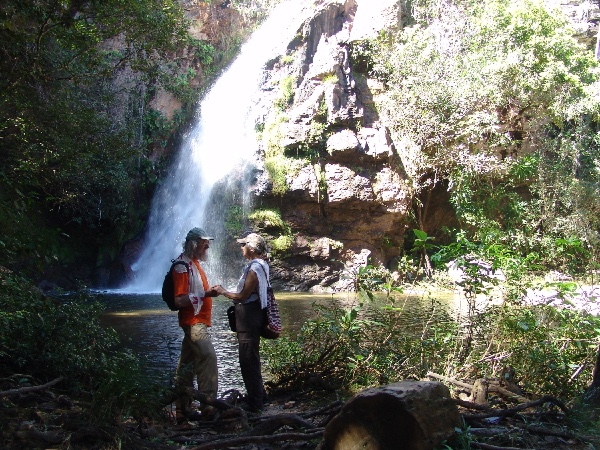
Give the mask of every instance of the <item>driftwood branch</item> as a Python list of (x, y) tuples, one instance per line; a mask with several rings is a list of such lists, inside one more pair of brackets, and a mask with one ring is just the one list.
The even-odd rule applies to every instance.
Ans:
[(4, 391), (0, 391), (0, 396), (7, 396), (44, 390), (57, 384), (63, 380), (63, 377), (60, 377), (47, 383), (42, 385), (34, 386), (30, 386)]
[(504, 409), (505, 410), (490, 409), (487, 413), (468, 415), (470, 414), (465, 414), (462, 416), (466, 419), (482, 419), (492, 417), (504, 417), (513, 415), (519, 412), (532, 407), (539, 406), (545, 403), (553, 403), (566, 413), (568, 409), (563, 403), (551, 396), (545, 396), (534, 401), (518, 405), (512, 408)]
[(214, 440), (195, 447), (192, 447), (191, 450), (206, 450), (219, 449), (244, 445), (252, 443), (270, 443), (284, 441), (308, 441), (321, 438), (323, 434), (323, 428), (309, 433), (284, 433), (267, 436), (242, 436), (228, 439), (218, 440)]
[[(527, 450), (527, 449), (511, 447), (504, 447), (487, 444), (476, 442), (471, 442), (471, 446), (485, 450)], [(530, 449), (533, 450), (535, 449)]]
[(474, 409), (484, 411), (489, 411), (491, 408), (488, 406), (471, 402), (465, 400), (457, 399), (453, 399), (454, 402), (459, 406), (470, 409)]
[(523, 429), (529, 432), (542, 435), (559, 437), (567, 439), (572, 439), (576, 437), (574, 433), (570, 432), (566, 432), (561, 430), (554, 430), (538, 426), (532, 426), (530, 425)]
[(296, 414), (280, 414), (278, 415), (270, 416), (263, 420), (265, 418), (261, 418), (261, 422), (243, 434), (249, 436), (267, 435), (272, 434), (282, 427), (285, 426), (289, 426), (295, 429), (302, 428), (312, 429), (316, 428), (315, 425)]
[(437, 374), (432, 372), (428, 372), (426, 376), (432, 378), (445, 382), (451, 383), (457, 386), (465, 388), (469, 390), (469, 391), (473, 389), (473, 385), (457, 380), (453, 378)]
[[(519, 401), (524, 402), (529, 401), (526, 398), (513, 392), (506, 389), (499, 385), (494, 383), (490, 383), (488, 390), (490, 392), (497, 392), (505, 396)], [(472, 391), (474, 386), (470, 384), (457, 380), (453, 378), (437, 374), (432, 372), (428, 372), (426, 376), (445, 382), (450, 383), (455, 385)]]

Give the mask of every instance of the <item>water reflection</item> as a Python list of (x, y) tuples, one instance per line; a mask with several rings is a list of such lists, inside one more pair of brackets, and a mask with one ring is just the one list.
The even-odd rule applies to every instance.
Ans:
[[(179, 356), (181, 341), (183, 334), (177, 323), (177, 314), (168, 309), (159, 294), (127, 294), (105, 293), (98, 295), (98, 300), (105, 304), (105, 312), (101, 319), (102, 323), (115, 329), (121, 337), (124, 346), (131, 349), (146, 360), (149, 368), (161, 382), (167, 383), (172, 380)], [(229, 330), (225, 311), (232, 303), (223, 297), (218, 297), (213, 300), (213, 309), (211, 333), (218, 359), (219, 379), (219, 393), (225, 392), (230, 389), (244, 390), (238, 365), (236, 335)], [(297, 333), (306, 321), (317, 316), (312, 304), (327, 304), (332, 303), (345, 307), (350, 307), (359, 303), (355, 293), (327, 295), (291, 292), (276, 293), (280, 309), (284, 328), (283, 336)], [(421, 295), (402, 295), (395, 301), (395, 306), (403, 309), (407, 328), (421, 329), (431, 311), (433, 300)]]
[[(102, 323), (115, 329), (120, 336), (125, 347), (129, 348), (146, 360), (150, 370), (155, 371), (159, 381), (167, 383), (172, 380), (179, 356), (181, 341), (183, 334), (178, 325), (176, 312), (169, 311), (159, 294), (126, 294), (107, 293), (98, 295), (97, 299), (105, 305), (105, 312), (101, 319)], [(218, 297), (213, 300), (212, 326), (210, 330), (218, 358), (219, 380), (219, 392), (224, 392), (230, 389), (237, 389), (243, 391), (237, 355), (237, 336), (229, 330), (225, 311), (232, 303), (223, 297)], [(332, 296), (297, 293), (278, 293), (277, 297), (280, 308), (285, 335), (297, 332), (307, 320), (314, 317), (313, 303), (344, 302), (351, 301), (353, 296), (345, 295)]]

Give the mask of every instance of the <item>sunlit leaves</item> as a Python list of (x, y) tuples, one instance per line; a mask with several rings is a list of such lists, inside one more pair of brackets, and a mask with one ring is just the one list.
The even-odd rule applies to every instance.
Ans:
[(512, 2), (501, 0), (489, 0), (477, 3), (445, 1), (443, 14), (425, 13), (431, 6), (419, 1), (417, 9), (429, 20), (404, 30), (388, 50), (374, 55), (375, 64), (390, 66), (388, 84), (390, 89), (386, 100), (381, 103), (381, 110), (391, 124), (397, 140), (408, 139), (429, 155), (429, 159), (415, 162), (421, 167), (414, 167), (415, 175), (435, 169), (445, 172), (455, 164), (478, 164), (473, 169), (480, 171), (496, 164), (494, 159), (480, 159), (484, 154), (505, 151), (510, 152), (519, 147), (522, 141), (538, 134), (548, 121), (560, 123), (567, 108), (584, 97), (584, 86), (597, 78), (594, 60), (571, 36), (572, 32), (560, 16), (549, 12), (540, 4), (528, 1)]

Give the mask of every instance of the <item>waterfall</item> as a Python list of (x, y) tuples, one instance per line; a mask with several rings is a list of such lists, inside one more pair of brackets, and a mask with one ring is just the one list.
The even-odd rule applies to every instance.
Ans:
[[(292, 0), (283, 2), (276, 7), (267, 19), (242, 48), (240, 54), (214, 84), (200, 103), (196, 122), (184, 141), (169, 171), (168, 177), (163, 180), (153, 200), (142, 253), (132, 268), (134, 276), (129, 285), (122, 291), (136, 293), (148, 293), (159, 292), (171, 260), (181, 253), (182, 243), (189, 229), (199, 226), (216, 239), (212, 241), (205, 267), (210, 284), (223, 282), (227, 276), (220, 254), (226, 244), (220, 237), (224, 237), (223, 224), (227, 212), (226, 205), (210, 202), (213, 186), (224, 179), (236, 168), (247, 168), (257, 149), (253, 119), (251, 110), (257, 99), (260, 79), (265, 63), (277, 55), (281, 55), (301, 24), (301, 13), (306, 0)], [(248, 189), (242, 189), (240, 195), (247, 194)]]

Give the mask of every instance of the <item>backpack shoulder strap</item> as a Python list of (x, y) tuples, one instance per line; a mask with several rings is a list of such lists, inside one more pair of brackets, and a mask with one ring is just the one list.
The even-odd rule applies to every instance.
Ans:
[(182, 260), (173, 260), (175, 259), (171, 260), (172, 263), (171, 268), (171, 272), (176, 265), (181, 264), (185, 266), (188, 274), (188, 276), (190, 272), (190, 268), (189, 264)]

